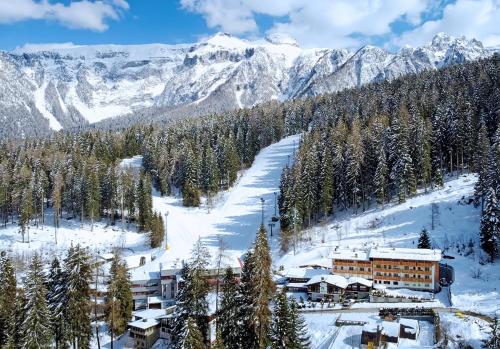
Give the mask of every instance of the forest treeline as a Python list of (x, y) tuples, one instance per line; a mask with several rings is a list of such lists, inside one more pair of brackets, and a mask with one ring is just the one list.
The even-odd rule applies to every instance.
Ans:
[[(482, 202), (491, 185), (498, 194), (498, 182), (500, 167), (500, 132), (498, 128), (500, 117), (500, 57), (497, 55), (489, 59), (403, 77), (390, 82), (383, 82), (316, 98), (313, 108), (313, 116), (309, 131), (304, 134), (294, 163), (282, 171), (279, 203), (282, 233), (282, 249), (287, 250), (299, 231), (340, 210), (346, 209), (363, 210), (376, 203), (383, 204), (394, 198), (401, 202), (414, 195), (418, 188), (428, 188), (443, 185), (443, 176), (452, 172), (457, 174), (467, 171), (479, 173), (480, 179), (476, 188), (476, 202)], [(295, 123), (301, 124), (299, 117)], [(495, 179), (484, 181), (486, 177)]]
[[(499, 120), (499, 55), (487, 59), (402, 77), (389, 82), (380, 82), (332, 94), (283, 102), (274, 101), (251, 108), (213, 115), (183, 119), (164, 124), (135, 125), (119, 131), (97, 130), (82, 132), (60, 132), (46, 138), (20, 140), (3, 140), (0, 144), (0, 218), (4, 224), (17, 221), (24, 236), (28, 224), (43, 224), (44, 210), (50, 207), (56, 227), (61, 219), (100, 220), (105, 219), (111, 224), (136, 222), (139, 230), (150, 231), (152, 245), (157, 246), (161, 242), (162, 217), (152, 210), (151, 185), (162, 195), (181, 194), (185, 206), (199, 206), (204, 195), (209, 206), (215, 193), (231, 186), (237, 178), (238, 171), (251, 165), (255, 156), (260, 150), (285, 136), (304, 132), (300, 148), (292, 165), (283, 171), (279, 202), (284, 249), (288, 245), (293, 231), (306, 227), (341, 209), (349, 208), (362, 209), (376, 201), (384, 203), (396, 196), (400, 202), (415, 193), (418, 187), (428, 187), (442, 184), (444, 174), (453, 171), (482, 171), (487, 168), (489, 148), (492, 144)], [(143, 155), (143, 167), (139, 171), (120, 167), (120, 159)], [(478, 192), (482, 199), (489, 188), (482, 188)]]

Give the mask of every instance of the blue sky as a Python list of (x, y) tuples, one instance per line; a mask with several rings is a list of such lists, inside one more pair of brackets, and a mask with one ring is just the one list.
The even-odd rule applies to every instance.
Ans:
[(358, 47), (365, 44), (373, 44), (395, 49), (405, 44), (416, 45), (430, 41), (435, 34), (440, 32), (477, 38), (489, 46), (500, 44), (500, 0), (355, 0), (265, 0), (44, 0), (0, 0), (0, 49), (9, 50), (28, 44), (56, 43), (93, 44), (116, 43), (120, 44), (143, 43), (171, 43), (194, 42), (205, 36), (221, 31), (248, 38), (260, 37), (270, 32), (284, 33), (294, 37), (303, 47)]

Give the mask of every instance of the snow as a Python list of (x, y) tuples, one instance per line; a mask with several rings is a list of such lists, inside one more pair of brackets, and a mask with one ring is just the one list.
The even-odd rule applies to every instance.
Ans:
[(299, 268), (291, 268), (286, 270), (283, 274), (284, 277), (289, 278), (298, 278), (300, 279), (309, 278), (309, 279), (317, 275), (322, 275), (326, 273), (327, 271), (323, 269), (300, 268)]
[(142, 329), (146, 329), (157, 326), (159, 323), (159, 321), (155, 319), (143, 319), (135, 321), (129, 323), (129, 326), (136, 327)]
[(329, 258), (334, 259), (348, 260), (367, 261), (369, 260), (367, 251), (352, 249), (354, 250), (343, 249), (341, 250), (332, 250), (330, 254), (329, 253)]
[(48, 84), (44, 84), (37, 89), (34, 94), (34, 98), (35, 106), (46, 119), (48, 119), (50, 128), (53, 130), (58, 131), (62, 129), (62, 126), (52, 113), (47, 110), (45, 99), (45, 90)]
[(143, 157), (142, 155), (138, 155), (130, 158), (128, 158), (122, 159), (119, 165), (121, 168), (125, 168), (125, 169), (129, 168), (136, 169), (142, 169)]
[(310, 285), (322, 282), (325, 282), (336, 286), (345, 289), (348, 285), (347, 279), (339, 275), (328, 274), (325, 274), (321, 275), (316, 275), (311, 278), (306, 284), (306, 285)]
[(458, 342), (465, 340), (475, 349), (479, 349), (482, 348), (482, 340), (488, 338), (490, 329), (487, 322), (478, 318), (470, 316), (454, 313), (450, 313), (440, 312), (441, 329), (442, 333), (446, 333), (450, 343), (448, 348), (458, 348)]
[(352, 284), (358, 283), (364, 285), (368, 287), (372, 287), (373, 282), (364, 278), (360, 277), (352, 276), (348, 278), (347, 281), (349, 285)]
[(433, 293), (413, 290), (401, 288), (400, 289), (388, 288), (381, 284), (376, 284), (375, 283), (374, 288), (381, 290), (387, 295), (395, 297), (415, 298), (419, 299), (432, 300), (434, 299)]
[(410, 260), (431, 261), (437, 262), (441, 261), (441, 251), (437, 249), (428, 249), (406, 248), (386, 248), (376, 247), (370, 249), (369, 258), (394, 259)]

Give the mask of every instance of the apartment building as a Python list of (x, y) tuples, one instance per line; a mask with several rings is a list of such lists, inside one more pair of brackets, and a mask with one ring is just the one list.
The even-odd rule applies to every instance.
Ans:
[(348, 277), (356, 276), (365, 278), (373, 281), (374, 287), (378, 285), (389, 288), (404, 288), (429, 291), (440, 291), (439, 282), (440, 278), (439, 269), (439, 263), (442, 257), (440, 249), (388, 248), (374, 247), (366, 251), (358, 250), (342, 250), (336, 249), (331, 253), (332, 265), (332, 273)]

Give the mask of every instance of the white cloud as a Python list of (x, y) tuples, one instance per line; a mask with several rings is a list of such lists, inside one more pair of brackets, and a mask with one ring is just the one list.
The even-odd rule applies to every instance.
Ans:
[(354, 46), (363, 42), (359, 37), (391, 34), (390, 24), (399, 19), (415, 24), (419, 24), (422, 13), (428, 8), (430, 0), (360, 0), (356, 1), (346, 0), (285, 0), (273, 1), (251, 0), (181, 0), (181, 4), (184, 9), (203, 15), (209, 27), (216, 28), (236, 34), (255, 33), (258, 29), (255, 19), (255, 14), (262, 14), (272, 16), (287, 17), (285, 22), (275, 24), (270, 31), (286, 33), (295, 37), (303, 46)]
[(55, 21), (71, 28), (88, 29), (96, 31), (104, 31), (108, 28), (107, 19), (118, 20), (120, 16), (120, 12), (129, 8), (128, 2), (124, 0), (89, 0), (73, 1), (66, 5), (60, 2), (50, 2), (47, 0), (35, 1), (37, 0), (0, 0), (0, 23), (13, 23), (26, 20), (46, 20)]
[[(181, 6), (186, 10), (200, 14), (204, 17), (209, 27), (236, 34), (259, 35), (258, 25), (255, 19), (258, 14), (286, 18), (276, 21), (269, 31), (285, 33), (294, 37), (302, 45), (308, 47), (354, 47), (369, 43), (373, 37), (382, 37), (389, 41), (387, 46), (400, 46), (407, 43), (415, 45), (430, 41), (437, 32), (444, 32), (454, 35), (464, 35), (470, 38), (474, 37), (483, 41), (486, 46), (500, 43), (500, 31), (499, 0), (458, 0), (454, 3), (445, 5), (443, 1), (428, 0), (266, 0), (180, 0)], [(397, 21), (406, 22), (412, 29), (404, 33), (396, 32), (390, 25)], [(423, 18), (435, 18), (442, 10), (443, 19), (424, 20)]]
[(443, 18), (425, 22), (420, 26), (402, 35), (394, 40), (395, 44), (399, 45), (407, 43), (413, 45), (418, 45), (430, 41), (434, 35), (440, 32), (444, 32), (448, 34), (458, 36), (463, 35), (469, 38), (475, 38), (483, 42), (484, 46), (491, 46), (500, 45), (500, 1), (496, 0), (457, 0), (456, 3), (448, 4), (443, 11)]

